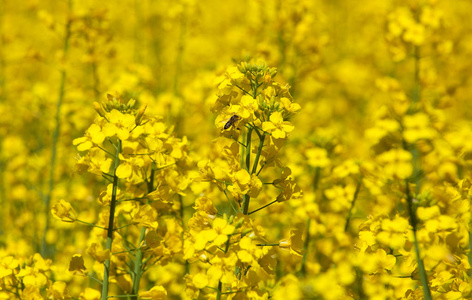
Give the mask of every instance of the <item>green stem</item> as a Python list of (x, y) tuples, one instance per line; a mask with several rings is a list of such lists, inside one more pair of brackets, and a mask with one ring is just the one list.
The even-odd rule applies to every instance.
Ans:
[[(118, 184), (118, 178), (116, 175), (116, 171), (119, 165), (119, 155), (121, 151), (121, 140), (118, 140), (118, 145), (116, 148), (116, 154), (114, 162), (114, 167), (113, 184), (111, 201), (110, 206), (109, 221), (107, 233), (106, 249), (111, 251), (113, 238), (114, 226), (114, 217), (116, 206), (116, 200)], [(103, 283), (101, 299), (106, 300), (108, 296), (109, 281), (110, 263), (110, 259), (107, 259), (104, 264), (105, 266), (103, 278)]]
[(259, 161), (263, 146), (265, 138), (265, 134), (261, 134), (263, 135), (260, 135), (260, 141), (257, 154), (256, 155), (256, 156), (253, 167), (251, 174), (252, 174), (256, 173), (257, 169), (257, 168)]
[[(134, 261), (134, 268), (133, 275), (134, 273), (132, 292), (133, 294), (138, 295), (139, 291), (140, 281), (142, 276), (144, 272), (143, 265), (143, 252), (140, 246), (145, 238), (146, 228), (143, 226), (140, 231), (140, 236), (138, 244), (136, 248), (136, 255)], [(153, 192), (154, 190), (155, 166), (153, 162), (151, 169), (151, 173), (149, 179), (147, 183), (148, 194)], [(137, 296), (133, 296), (132, 299), (137, 300), (138, 298)], [(149, 203), (149, 201), (146, 202)]]
[[(146, 228), (142, 226), (140, 233), (140, 235), (138, 247), (136, 251), (136, 254), (134, 262), (134, 276), (133, 281), (132, 294), (136, 295), (138, 295), (140, 283), (141, 278), (143, 274), (142, 262), (143, 256), (143, 252), (141, 248), (139, 247), (144, 239), (145, 237)], [(137, 300), (138, 298), (137, 296), (133, 296), (132, 298), (133, 300)]]
[(278, 246), (281, 244), (279, 243), (269, 243), (265, 244), (256, 244), (256, 246)]
[(247, 132), (247, 136), (246, 145), (247, 145), (245, 151), (245, 163), (244, 167), (249, 173), (250, 168), (250, 164), (251, 146), (251, 141), (253, 128), (249, 128)]
[(177, 48), (177, 52), (175, 66), (175, 72), (173, 85), (173, 89), (174, 95), (178, 96), (180, 95), (179, 86), (179, 78), (182, 70), (183, 56), (184, 51), (185, 47), (185, 40), (187, 19), (186, 18), (186, 11), (185, 6), (182, 12), (181, 11), (180, 20), (180, 30), (178, 43)]
[(421, 259), (418, 241), (417, 236), (417, 225), (416, 212), (413, 206), (413, 200), (409, 190), (408, 180), (406, 178), (405, 184), (408, 207), (410, 218), (410, 225), (412, 226), (414, 238), (414, 242), (417, 261), (420, 278), (421, 283), (423, 288), (424, 296), (426, 300), (432, 300), (431, 292), (429, 288), (427, 276), (423, 260)]
[[(61, 70), (60, 84), (58, 97), (56, 105), (55, 126), (52, 139), (52, 150), (50, 162), (49, 185), (48, 192), (45, 200), (46, 222), (43, 234), (41, 246), (41, 255), (44, 257), (49, 257), (51, 254), (46, 240), (46, 236), (50, 226), (50, 206), (54, 185), (55, 168), (57, 152), (57, 147), (60, 131), (60, 116), (61, 108), (65, 92), (66, 76), (67, 76), (65, 68)], [(64, 40), (63, 49), (64, 57), (68, 51), (69, 45), (69, 41), (71, 33), (71, 18), (67, 17), (68, 19), (66, 23)], [(69, 1), (69, 10), (72, 10), (72, 1)]]
[(304, 244), (304, 253), (301, 266), (300, 272), (302, 277), (305, 277), (306, 273), (306, 263), (308, 250), (309, 246), (310, 238), (310, 234), (311, 218), (308, 218), (307, 224), (306, 227), (306, 238)]
[(352, 214), (352, 211), (354, 207), (358, 194), (359, 193), (362, 182), (362, 178), (360, 178), (356, 187), (356, 188), (351, 205), (349, 210), (348, 215), (345, 226), (344, 231), (345, 232), (347, 232)]
[(415, 67), (414, 79), (415, 81), (415, 87), (413, 97), (413, 103), (416, 104), (419, 102), (421, 95), (421, 88), (419, 80), (420, 64), (420, 50), (418, 46), (414, 47)]
[(321, 172), (321, 168), (320, 167), (316, 167), (315, 169), (314, 184), (314, 190), (316, 191), (318, 188), (320, 177)]
[(222, 290), (222, 283), (223, 282), (219, 281), (217, 291), (217, 295), (216, 299), (219, 300), (221, 300)]
[(106, 230), (109, 229), (101, 226), (100, 226), (90, 223), (83, 221), (79, 219), (76, 219), (77, 222), (82, 223), (86, 225), (102, 229)]
[(267, 207), (279, 201), (277, 200), (275, 200), (271, 202), (253, 211), (247, 214), (250, 215)]
[[(247, 132), (246, 143), (247, 146), (245, 150), (245, 163), (243, 167), (249, 172), (250, 168), (250, 164), (251, 146), (251, 140), (253, 128), (249, 128)], [(248, 215), (249, 208), (250, 196), (246, 193), (243, 197), (243, 213), (244, 215)]]

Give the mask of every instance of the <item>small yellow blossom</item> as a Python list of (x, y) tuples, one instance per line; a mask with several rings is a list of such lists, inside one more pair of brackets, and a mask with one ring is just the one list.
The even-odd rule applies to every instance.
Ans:
[(201, 289), (205, 288), (208, 284), (209, 282), (208, 277), (207, 275), (202, 273), (197, 273), (193, 278), (193, 282), (196, 288)]
[(405, 245), (406, 239), (406, 233), (409, 226), (409, 223), (407, 219), (397, 216), (393, 220), (387, 219), (382, 220), (381, 227), (382, 231), (378, 232), (377, 239), (381, 244), (387, 245), (393, 249), (399, 249)]
[(100, 300), (101, 298), (101, 292), (95, 289), (89, 288), (85, 288), (85, 290), (80, 294), (79, 299), (80, 300)]
[(66, 201), (62, 199), (52, 207), (51, 211), (54, 217), (64, 222), (70, 222), (68, 223), (75, 222), (77, 219), (77, 214), (76, 212), (69, 202), (66, 202)]
[(403, 179), (407, 178), (412, 175), (413, 171), (412, 160), (412, 154), (409, 152), (402, 149), (392, 149), (381, 154), (377, 157), (378, 161), (384, 166), (383, 171), (386, 176), (395, 178), (399, 179)]
[(96, 243), (92, 243), (88, 249), (87, 250), (87, 254), (91, 255), (95, 260), (101, 263), (102, 263), (108, 259), (110, 259), (110, 250), (108, 249), (103, 249), (103, 246), (102, 248), (101, 244)]
[(167, 297), (167, 293), (166, 289), (162, 286), (154, 286), (151, 290), (144, 292), (140, 292), (139, 297), (140, 295), (140, 299), (160, 300), (165, 300)]
[(330, 160), (328, 157), (328, 153), (326, 149), (315, 147), (316, 148), (311, 148), (307, 150), (306, 149), (305, 155), (307, 156), (308, 160), (308, 164), (313, 167), (317, 167), (322, 168), (328, 167), (330, 164)]
[(48, 294), (50, 298), (59, 300), (63, 300), (70, 299), (70, 293), (65, 282), (61, 281), (55, 281), (48, 289)]
[(270, 117), (270, 122), (263, 122), (262, 125), (262, 129), (267, 132), (271, 133), (272, 136), (277, 139), (282, 139), (286, 138), (287, 134), (293, 131), (294, 127), (290, 122), (286, 121), (284, 121), (281, 113), (279, 112), (274, 112)]
[(135, 213), (132, 219), (133, 224), (138, 224), (136, 225), (142, 226), (153, 229), (157, 229), (158, 225), (157, 218), (158, 214), (155, 208), (148, 204), (147, 204), (140, 206), (138, 212)]
[(131, 130), (135, 127), (135, 117), (130, 114), (124, 114), (114, 108), (107, 116), (109, 122), (104, 125), (102, 129), (103, 134), (107, 137), (111, 137), (116, 136), (121, 140), (126, 140), (129, 138)]
[(235, 173), (232, 179), (233, 181), (233, 185), (228, 187), (228, 190), (233, 193), (238, 194), (244, 195), (245, 194), (249, 194), (251, 198), (256, 198), (259, 194), (262, 189), (262, 183), (258, 177), (254, 174), (250, 175), (245, 169), (241, 169)]
[(303, 257), (302, 253), (303, 249), (302, 231), (298, 230), (291, 230), (290, 233), (290, 238), (280, 240), (279, 245), (280, 249), (287, 250), (292, 254), (299, 257)]
[(87, 270), (85, 266), (84, 265), (84, 260), (81, 254), (76, 254), (72, 256), (69, 266), (69, 272), (71, 272), (75, 275), (86, 276)]
[(77, 146), (77, 150), (80, 151), (85, 151), (90, 149), (95, 145), (101, 145), (105, 139), (105, 135), (103, 134), (101, 130), (102, 130), (100, 126), (96, 124), (92, 124), (86, 131), (85, 136), (83, 137), (77, 138), (73, 140), (73, 145)]
[(410, 143), (413, 143), (421, 139), (430, 139), (434, 137), (436, 132), (431, 126), (429, 118), (425, 113), (419, 113), (412, 115), (406, 115), (403, 120), (404, 125), (405, 129), (403, 133), (405, 140)]
[(195, 207), (194, 205), (195, 210), (200, 211), (202, 211), (208, 214), (213, 216), (217, 214), (217, 210), (213, 203), (209, 198), (205, 197), (200, 197), (195, 200)]

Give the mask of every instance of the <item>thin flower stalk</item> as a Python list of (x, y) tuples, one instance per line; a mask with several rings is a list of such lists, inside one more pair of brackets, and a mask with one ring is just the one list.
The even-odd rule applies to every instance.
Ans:
[[(106, 249), (111, 252), (113, 240), (114, 228), (114, 218), (117, 200), (118, 178), (116, 172), (120, 163), (119, 156), (121, 152), (121, 140), (118, 140), (116, 147), (116, 155), (115, 155), (113, 171), (114, 172), (113, 179), (113, 184), (111, 200), (110, 204), (109, 219), (107, 232)], [(110, 268), (111, 260), (109, 257), (104, 263), (104, 267), (103, 282), (101, 298), (102, 300), (106, 300), (108, 298), (109, 282)]]

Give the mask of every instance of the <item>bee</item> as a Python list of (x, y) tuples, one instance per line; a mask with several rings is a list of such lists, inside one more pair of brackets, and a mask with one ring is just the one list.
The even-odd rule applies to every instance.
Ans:
[(235, 125), (235, 123), (241, 119), (241, 117), (235, 114), (227, 121), (227, 122), (224, 127), (224, 131), (225, 130), (229, 128), (234, 125)]

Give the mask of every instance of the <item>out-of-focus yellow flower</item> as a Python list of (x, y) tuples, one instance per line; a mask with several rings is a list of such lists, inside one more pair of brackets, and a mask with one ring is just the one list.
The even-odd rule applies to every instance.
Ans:
[(65, 282), (61, 281), (55, 281), (48, 289), (48, 296), (53, 299), (63, 300), (70, 299), (70, 293)]
[(166, 289), (162, 286), (154, 286), (151, 290), (144, 292), (140, 292), (139, 295), (141, 299), (159, 300), (163, 300), (167, 298), (167, 293)]
[(17, 276), (23, 278), (23, 283), (27, 286), (34, 286), (40, 288), (44, 287), (47, 283), (48, 282), (48, 278), (41, 272), (35, 268), (30, 267), (26, 267), (26, 268), (20, 270), (20, 271)]
[(202, 211), (211, 216), (212, 216), (216, 215), (218, 211), (217, 210), (212, 201), (207, 197), (200, 197), (195, 200), (195, 204), (194, 209), (198, 211)]
[(161, 245), (162, 237), (154, 230), (149, 230), (147, 234), (145, 239), (146, 243), (146, 245), (152, 248), (156, 248)]
[(315, 147), (316, 148), (311, 148), (306, 150), (305, 153), (308, 159), (308, 164), (313, 167), (317, 167), (322, 168), (328, 167), (330, 164), (330, 160), (328, 157), (328, 153), (326, 149)]
[(384, 120), (376, 120), (374, 126), (375, 127), (370, 128), (365, 131), (365, 135), (368, 140), (374, 144), (378, 143), (380, 140), (389, 134), (396, 132), (400, 130), (400, 126), (398, 122), (394, 120), (386, 119), (382, 119)]
[(396, 262), (395, 256), (386, 253), (386, 251), (380, 248), (376, 252), (370, 253), (372, 252), (367, 252), (359, 253), (354, 260), (356, 265), (357, 265), (365, 272), (369, 274), (380, 273), (380, 274), (385, 272), (385, 270), (391, 270), (394, 266)]
[(85, 288), (84, 292), (81, 293), (79, 297), (80, 300), (100, 300), (101, 298), (101, 292), (97, 290), (90, 288)]
[(13, 270), (18, 268), (19, 264), (19, 261), (12, 256), (5, 256), (7, 257), (3, 257), (0, 262), (0, 278), (3, 278), (10, 275), (13, 275)]
[(344, 178), (352, 174), (358, 174), (359, 172), (359, 163), (354, 160), (350, 159), (343, 162), (339, 165), (337, 166), (333, 169), (333, 173), (336, 177), (340, 178)]
[(418, 114), (404, 116), (403, 122), (405, 129), (403, 133), (405, 140), (410, 143), (413, 143), (421, 139), (430, 139), (434, 137), (436, 133), (435, 129), (432, 128), (430, 122), (428, 115), (424, 113), (416, 113)]
[(208, 284), (209, 282), (208, 277), (206, 274), (202, 273), (199, 273), (194, 276), (193, 277), (192, 281), (196, 288), (201, 289), (205, 288)]
[(54, 217), (64, 222), (68, 222), (71, 223), (76, 221), (77, 219), (77, 214), (76, 212), (69, 202), (66, 202), (66, 201), (62, 199), (52, 207), (51, 211)]
[(42, 271), (49, 271), (52, 263), (53, 262), (49, 259), (44, 259), (39, 253), (35, 253), (33, 256), (34, 265), (35, 269)]
[(157, 218), (158, 214), (155, 208), (148, 204), (147, 204), (140, 206), (138, 212), (133, 216), (132, 220), (133, 224), (139, 224), (139, 226), (142, 226), (156, 230), (158, 226)]
[(32, 285), (26, 285), (26, 286), (23, 291), (21, 297), (22, 295), (21, 299), (30, 300), (40, 300), (44, 299), (40, 292), (40, 288), (36, 286)]
[(424, 6), (421, 13), (420, 19), (421, 23), (426, 25), (432, 28), (438, 28), (440, 27), (443, 16), (443, 12), (438, 9), (439, 8), (434, 8), (430, 6)]
[(413, 171), (412, 160), (412, 154), (406, 150), (400, 149), (392, 149), (377, 156), (378, 161), (383, 165), (383, 172), (386, 176), (391, 177), (398, 179), (403, 179), (407, 178), (412, 175)]
[(86, 276), (87, 270), (84, 264), (84, 260), (81, 254), (76, 254), (72, 256), (69, 266), (69, 272), (71, 272), (75, 275)]
[(88, 249), (87, 250), (87, 254), (91, 255), (94, 259), (100, 263), (102, 263), (108, 259), (110, 259), (110, 250), (108, 249), (103, 249), (102, 245), (97, 243), (92, 243)]
[(406, 233), (409, 226), (408, 220), (397, 215), (393, 220), (387, 219), (382, 220), (381, 227), (382, 231), (377, 234), (377, 239), (380, 243), (388, 246), (394, 249), (401, 249), (404, 245), (406, 241)]
[(273, 300), (297, 300), (303, 298), (303, 294), (301, 288), (299, 279), (295, 275), (291, 274), (288, 274), (282, 278), (281, 277), (280, 284), (275, 289), (273, 295)]
[(426, 32), (425, 28), (422, 24), (416, 23), (412, 23), (407, 27), (405, 32), (403, 36), (403, 38), (406, 42), (410, 42), (415, 45), (417, 46), (421, 45), (425, 42), (426, 36)]
[(257, 197), (262, 189), (262, 183), (258, 177), (254, 174), (250, 175), (245, 169), (241, 169), (235, 173), (232, 179), (233, 181), (233, 185), (228, 187), (228, 190), (233, 193), (243, 195), (248, 193), (250, 197), (255, 198)]
[(294, 127), (289, 121), (284, 121), (283, 118), (282, 114), (279, 112), (274, 112), (270, 117), (270, 122), (263, 122), (262, 125), (262, 129), (267, 132), (271, 133), (272, 136), (277, 139), (282, 139), (286, 138), (287, 134), (288, 133), (292, 131), (293, 131)]
[(344, 187), (340, 186), (334, 186), (331, 188), (325, 190), (325, 194), (328, 199), (330, 199), (329, 206), (335, 211), (345, 211), (349, 208), (354, 197), (355, 189), (356, 191), (356, 185), (350, 184)]
[(208, 242), (212, 241), (212, 244), (219, 246), (226, 242), (228, 240), (228, 236), (234, 232), (235, 228), (233, 225), (228, 224), (226, 220), (221, 218), (216, 218), (213, 222), (212, 229), (207, 229), (199, 232), (196, 237), (195, 248), (197, 250), (203, 250)]
[(419, 219), (424, 221), (424, 227), (428, 232), (435, 233), (439, 231), (449, 230), (457, 228), (457, 224), (456, 219), (448, 215), (441, 214), (440, 209), (437, 205), (430, 207), (418, 207), (417, 211), (417, 215)]
[(100, 145), (104, 142), (105, 136), (102, 132), (102, 130), (100, 126), (96, 124), (92, 124), (86, 131), (84, 137), (77, 138), (73, 140), (73, 145), (77, 146), (77, 150), (80, 151), (85, 151), (90, 149), (95, 145)]
[(427, 220), (434, 218), (440, 215), (440, 209), (436, 204), (435, 206), (427, 207), (418, 207), (417, 211), (417, 215), (419, 219), (424, 221)]
[(380, 270), (384, 270), (384, 269), (388, 270), (392, 270), (396, 262), (396, 257), (393, 255), (385, 253), (387, 252), (383, 249), (378, 249), (374, 254), (378, 263), (378, 266)]

